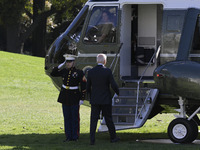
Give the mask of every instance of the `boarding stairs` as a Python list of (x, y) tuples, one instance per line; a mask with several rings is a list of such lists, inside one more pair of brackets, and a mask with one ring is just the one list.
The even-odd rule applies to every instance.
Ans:
[[(116, 130), (128, 129), (133, 128), (138, 128), (142, 126), (146, 121), (155, 103), (158, 94), (158, 90), (157, 89), (145, 88), (138, 89), (136, 88), (124, 87), (119, 89), (120, 93), (118, 97), (116, 94), (113, 98), (112, 103), (112, 115)], [(100, 126), (98, 130), (99, 132), (108, 131), (105, 121), (104, 117), (100, 122)]]

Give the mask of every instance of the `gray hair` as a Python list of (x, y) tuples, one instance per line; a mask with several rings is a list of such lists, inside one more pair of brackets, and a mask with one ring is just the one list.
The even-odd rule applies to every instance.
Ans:
[(101, 53), (97, 55), (97, 63), (101, 63), (104, 64), (106, 62), (107, 58), (107, 56), (105, 54)]

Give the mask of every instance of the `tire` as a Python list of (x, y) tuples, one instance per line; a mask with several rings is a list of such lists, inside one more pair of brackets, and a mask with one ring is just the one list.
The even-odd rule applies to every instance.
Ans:
[(194, 139), (195, 141), (198, 136), (198, 125), (194, 120), (190, 120), (190, 122), (192, 125), (193, 130), (193, 134), (191, 138), (191, 142), (190, 143), (194, 141)]
[(182, 118), (176, 118), (178, 119), (175, 119), (169, 124), (168, 129), (168, 135), (171, 141), (175, 143), (190, 143), (192, 142), (197, 138), (198, 134), (198, 127), (196, 123), (192, 120), (190, 121), (186, 119)]

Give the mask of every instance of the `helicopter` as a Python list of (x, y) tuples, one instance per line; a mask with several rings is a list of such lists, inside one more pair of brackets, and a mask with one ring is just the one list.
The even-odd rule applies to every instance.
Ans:
[[(96, 54), (103, 53), (107, 55), (107, 65), (112, 71), (114, 77), (120, 88), (120, 92), (119, 97), (113, 92), (112, 107), (112, 115), (116, 130), (140, 128), (144, 125), (147, 120), (163, 112), (176, 112), (176, 118), (169, 124), (167, 132), (170, 140), (176, 143), (191, 143), (198, 137), (198, 127), (200, 124), (198, 113), (200, 109), (200, 11), (199, 0), (89, 0), (69, 26), (51, 45), (45, 58), (45, 72), (52, 80), (56, 88), (60, 89), (62, 83), (62, 79), (53, 77), (50, 75), (52, 68), (65, 61), (63, 55), (66, 53), (76, 55), (76, 67), (83, 70), (87, 78), (87, 71), (96, 66)], [(108, 130), (104, 119), (101, 119), (98, 131), (102, 132)], [(106, 12), (107, 17), (107, 21), (103, 20)]]

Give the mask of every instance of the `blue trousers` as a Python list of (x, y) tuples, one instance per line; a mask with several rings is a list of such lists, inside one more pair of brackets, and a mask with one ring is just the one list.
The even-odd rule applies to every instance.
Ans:
[(74, 140), (78, 139), (79, 135), (79, 124), (80, 120), (79, 115), (79, 105), (69, 105), (71, 106), (63, 104), (62, 105), (64, 120), (64, 124), (66, 139), (73, 140)]

